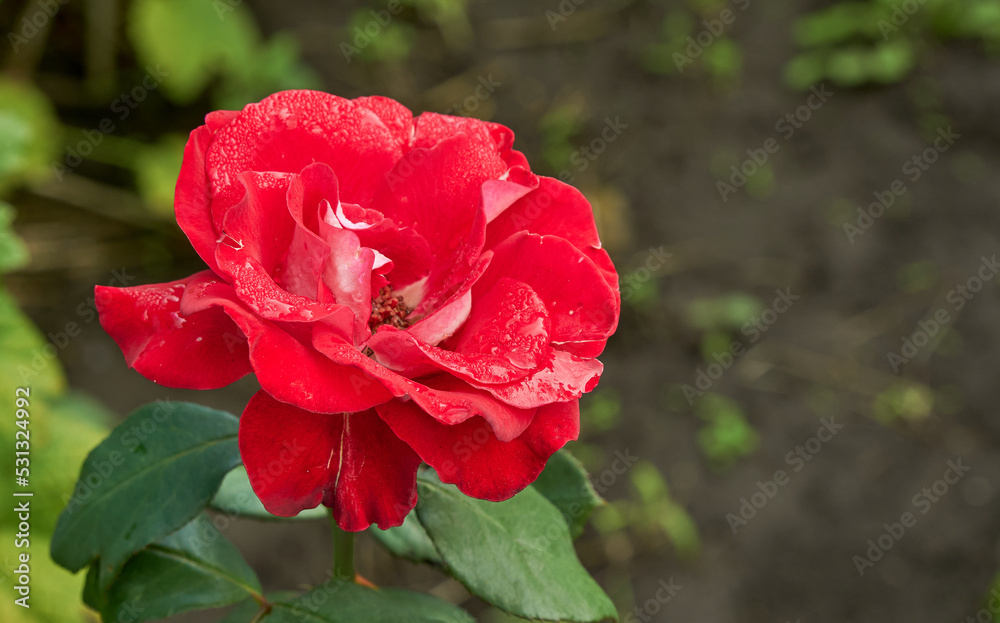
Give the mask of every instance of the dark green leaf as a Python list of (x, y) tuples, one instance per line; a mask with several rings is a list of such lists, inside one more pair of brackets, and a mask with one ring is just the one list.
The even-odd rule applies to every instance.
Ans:
[(73, 496), (58, 521), (52, 543), (52, 557), (59, 565), (76, 572), (100, 557), (99, 586), (107, 588), (129, 556), (188, 523), (208, 504), (226, 473), (239, 463), (237, 443), (238, 419), (231, 414), (193, 404), (162, 402), (141, 407), (123, 422), (89, 454), (84, 464)]
[(271, 614), (261, 619), (267, 623), (398, 623), (404, 621), (408, 623), (473, 623), (474, 619), (468, 613), (454, 605), (426, 594), (391, 588), (373, 589), (353, 583), (330, 580), (295, 599), (274, 603)]
[(571, 535), (575, 538), (580, 535), (592, 510), (604, 502), (592, 485), (585, 470), (578, 460), (565, 450), (560, 450), (550, 458), (545, 468), (533, 485), (543, 496), (559, 509), (570, 528)]
[(227, 474), (211, 503), (212, 507), (230, 515), (263, 520), (314, 519), (325, 519), (327, 515), (326, 509), (322, 506), (312, 509), (304, 510), (292, 518), (276, 516), (268, 512), (254, 492), (249, 482), (246, 470), (242, 465)]
[(103, 610), (105, 621), (130, 620), (134, 623), (161, 619), (192, 610), (219, 607), (235, 603), (254, 596), (262, 599), (262, 590), (258, 579), (235, 546), (225, 539), (206, 516), (202, 515), (175, 533), (149, 546), (130, 559), (109, 591)]
[(442, 562), (438, 553), (422, 525), (414, 510), (409, 513), (401, 526), (382, 530), (373, 525), (367, 530), (379, 543), (394, 555), (417, 562), (423, 562), (443, 566)]
[[(221, 619), (218, 623), (246, 623), (262, 621), (271, 621), (267, 617), (257, 620), (254, 617), (262, 610), (262, 606), (252, 599), (248, 599), (238, 604), (229, 612), (225, 618)], [(269, 593), (265, 596), (267, 601), (271, 603), (294, 600), (300, 593), (289, 591), (281, 591), (273, 593)]]
[(558, 510), (531, 486), (506, 502), (489, 502), (466, 497), (453, 486), (441, 484), (435, 475), (427, 472), (418, 479), (418, 516), (452, 574), (473, 593), (506, 612), (526, 618), (553, 621), (594, 622), (617, 617), (614, 605), (580, 563), (574, 551), (568, 527)]
[(83, 603), (92, 609), (97, 612), (103, 612), (106, 604), (106, 594), (101, 589), (98, 583), (98, 578), (100, 563), (99, 558), (89, 567), (85, 581), (82, 599)]

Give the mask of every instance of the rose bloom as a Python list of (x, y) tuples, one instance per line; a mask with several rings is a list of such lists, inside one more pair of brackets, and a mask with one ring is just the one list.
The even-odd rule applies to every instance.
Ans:
[(191, 389), (220, 388), (252, 372), (262, 387), (245, 408), (240, 422), (239, 448), (253, 488), (271, 514), (289, 516), (323, 503), (344, 530), (398, 526), (416, 503), (416, 472), (423, 461), (469, 496), (496, 501), (507, 499), (535, 480), (550, 456), (579, 433), (579, 397), (597, 384), (603, 365), (595, 359), (616, 327), (620, 308), (617, 274), (599, 240), (590, 204), (577, 190), (557, 180), (533, 175), (523, 154), (513, 149), (513, 132), (495, 123), (428, 113), (416, 116), (394, 100), (375, 96), (349, 100), (320, 92), (287, 90), (237, 111), (213, 111), (188, 141), (175, 195), (176, 220), (209, 268), (176, 282), (124, 288), (96, 287), (101, 324), (120, 346), (129, 365), (156, 384)]

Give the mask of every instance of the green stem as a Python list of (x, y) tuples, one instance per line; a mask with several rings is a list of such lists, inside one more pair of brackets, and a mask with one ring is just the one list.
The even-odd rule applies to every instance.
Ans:
[(354, 533), (345, 531), (340, 528), (331, 514), (330, 520), (333, 545), (333, 577), (339, 580), (354, 581), (355, 577), (354, 562)]

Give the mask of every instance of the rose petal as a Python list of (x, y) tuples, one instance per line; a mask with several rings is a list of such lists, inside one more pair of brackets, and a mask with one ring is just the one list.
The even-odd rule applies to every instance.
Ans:
[(206, 154), (204, 168), (208, 175), (208, 193), (212, 198), (212, 213), (217, 229), (227, 209), (238, 202), (243, 193), (236, 176), (242, 171), (275, 171), (297, 173), (313, 162), (323, 162), (331, 166), (341, 181), (340, 195), (344, 201), (364, 205), (370, 201), (377, 184), (402, 153), (396, 139), (378, 116), (368, 108), (330, 94), (314, 91), (297, 90), (279, 92), (257, 103), (248, 105), (227, 125), (219, 130)]
[(471, 271), (482, 249), (486, 224), (482, 204), (482, 186), (485, 181), (499, 178), (508, 168), (496, 152), (484, 149), (480, 143), (462, 133), (442, 140), (429, 149), (414, 149), (400, 160), (379, 189), (373, 204), (375, 208), (399, 225), (411, 227), (428, 241), (433, 261), (426, 290), (427, 296), (418, 310), (423, 313), (447, 299)]
[[(295, 271), (282, 270), (295, 240), (298, 226), (289, 213), (285, 203), (289, 185), (297, 176), (283, 174), (246, 172), (239, 175), (247, 192), (243, 199), (227, 213), (224, 219), (224, 234), (216, 249), (216, 260), (220, 274), (226, 276), (240, 298), (263, 318), (288, 322), (318, 321), (338, 311), (338, 305), (318, 302), (312, 297), (292, 293), (280, 287), (271, 275), (279, 273), (297, 276), (292, 282), (299, 285), (305, 278)], [(297, 266), (307, 266), (309, 258), (294, 254)]]
[(253, 314), (227, 308), (225, 309), (248, 337), (250, 344), (250, 360), (262, 388), (278, 400), (312, 411), (324, 413), (361, 411), (392, 398), (392, 394), (357, 367), (339, 365), (297, 339), (274, 323), (257, 317)]
[(493, 248), (511, 236), (522, 231), (543, 235), (555, 235), (565, 239), (581, 250), (601, 246), (591, 204), (577, 189), (557, 179), (539, 176), (537, 188), (517, 200), (498, 216), (490, 222), (487, 232), (486, 248)]
[(596, 387), (603, 369), (603, 364), (596, 359), (579, 357), (559, 349), (552, 349), (551, 359), (545, 367), (511, 383), (503, 385), (490, 385), (470, 382), (473, 386), (484, 389), (507, 404), (524, 409), (540, 407), (553, 402), (574, 400)]
[(538, 187), (514, 203), (488, 224), (485, 248), (490, 249), (504, 241), (509, 237), (522, 231), (543, 235), (554, 235), (565, 239), (574, 245), (598, 267), (610, 287), (617, 292), (618, 288), (618, 276), (608, 255), (601, 247), (592, 207), (589, 202), (577, 189), (554, 178), (538, 177)]
[(477, 300), (494, 287), (499, 279), (507, 277), (524, 282), (534, 290), (545, 304), (552, 322), (551, 338), (553, 342), (571, 342), (603, 340), (612, 334), (617, 325), (619, 309), (618, 298), (594, 263), (563, 238), (521, 232), (508, 238), (493, 249), (494, 255), (489, 268), (473, 289), (473, 307), (477, 306)]
[(102, 326), (121, 348), (128, 365), (150, 380), (166, 386), (193, 389), (214, 389), (228, 385), (251, 372), (247, 342), (244, 335), (221, 309), (208, 309), (190, 314), (181, 313), (180, 302), (189, 282), (212, 274), (208, 271), (169, 283), (123, 288), (100, 287), (95, 288), (96, 304)]
[(411, 380), (376, 363), (324, 328), (317, 328), (313, 335), (313, 346), (337, 364), (364, 370), (365, 380), (358, 380), (356, 384), (363, 389), (365, 382), (373, 386), (386, 388), (396, 397), (413, 400), (422, 409), (436, 419), (446, 424), (458, 423), (477, 415), (484, 417), (491, 425), (500, 438), (508, 440), (519, 434), (529, 423), (533, 410), (514, 407), (494, 398), (487, 392), (475, 388), (452, 376), (445, 374), (421, 378), (418, 382)]
[(267, 172), (247, 172), (238, 175), (245, 192), (241, 201), (230, 209), (224, 217), (220, 245), (238, 248), (243, 256), (248, 256), (260, 263), (268, 274), (273, 274), (286, 253), (296, 224), (289, 213), (286, 202), (289, 184), (295, 176), (291, 174)]
[(320, 296), (321, 302), (333, 302), (351, 309), (354, 315), (354, 345), (360, 345), (371, 335), (368, 326), (372, 305), (372, 273), (375, 257), (373, 250), (362, 246), (356, 234), (350, 230), (331, 230), (326, 238), (330, 248), (330, 253), (323, 266), (323, 274)]
[(528, 161), (521, 152), (513, 150), (514, 132), (502, 125), (473, 118), (444, 115), (429, 112), (425, 112), (415, 119), (413, 138), (411, 144), (411, 148), (426, 148), (431, 147), (448, 138), (457, 134), (465, 134), (473, 138), (484, 151), (495, 152), (505, 163), (507, 168), (517, 167), (529, 172)]
[(277, 401), (264, 392), (258, 392), (248, 404), (240, 421), (239, 446), (253, 489), (269, 512), (281, 516), (291, 516), (322, 503), (329, 507), (339, 526), (346, 531), (361, 531), (374, 523), (383, 529), (400, 525), (416, 502), (416, 472), (421, 459), (387, 427), (374, 410), (348, 414), (313, 413)]
[(482, 353), (498, 354), (518, 368), (535, 371), (547, 359), (550, 323), (545, 305), (531, 287), (522, 282), (503, 277), (478, 299), (475, 307), (453, 342), (454, 351), (461, 354)]
[(177, 223), (189, 240), (197, 253), (210, 268), (216, 269), (215, 250), (219, 234), (212, 217), (211, 202), (205, 160), (206, 154), (215, 136), (215, 131), (207, 125), (199, 127), (192, 131), (185, 147), (181, 168), (175, 190), (174, 206)]
[(502, 278), (496, 285), (473, 309), (460, 334), (456, 335), (454, 350), (447, 350), (423, 343), (411, 333), (388, 326), (381, 327), (365, 344), (374, 351), (378, 362), (411, 378), (439, 370), (448, 372), (476, 384), (506, 384), (524, 377), (541, 366), (549, 357), (549, 320), (544, 304), (526, 284)]
[(414, 119), (411, 111), (395, 100), (380, 96), (359, 97), (351, 101), (374, 112), (394, 137), (399, 147), (403, 151), (407, 150), (414, 133)]
[(412, 447), (421, 458), (435, 469), (443, 482), (453, 483), (465, 494), (481, 499), (500, 501), (510, 498), (536, 479), (552, 454), (579, 435), (579, 410), (577, 402), (551, 404), (538, 409), (529, 427), (518, 437), (508, 442), (499, 441), (488, 424), (478, 417), (451, 426), (442, 424), (421, 411), (415, 404), (396, 400), (377, 406), (378, 415), (389, 425), (393, 433)]
[[(193, 312), (220, 306), (248, 338), (250, 349), (250, 362), (262, 388), (277, 399), (307, 410), (324, 413), (361, 411), (392, 398), (392, 394), (377, 379), (360, 368), (341, 365), (299, 341), (311, 337), (308, 328), (295, 324), (283, 325), (260, 318), (239, 299), (231, 285), (209, 278), (194, 282), (181, 301), (181, 309)], [(352, 337), (353, 313), (343, 308), (312, 328), (312, 332), (321, 331), (326, 339), (342, 343)], [(299, 339), (286, 330), (301, 326)]]
[[(442, 303), (434, 305), (427, 314), (407, 330), (414, 336), (428, 345), (436, 345), (442, 340), (452, 335), (464, 323), (468, 316), (464, 309), (467, 305), (471, 313), (471, 290), (488, 267), (493, 255), (493, 252), (486, 252), (479, 257), (475, 265), (454, 293)], [(426, 283), (421, 283), (421, 295), (413, 300), (423, 301)], [(417, 305), (418, 310), (423, 309), (423, 305)], [(419, 315), (419, 310), (412, 315)]]

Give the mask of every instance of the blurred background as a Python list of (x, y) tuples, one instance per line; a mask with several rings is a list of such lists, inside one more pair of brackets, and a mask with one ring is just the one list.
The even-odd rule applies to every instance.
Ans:
[[(158, 387), (126, 368), (120, 351), (95, 320), (93, 284), (132, 285), (173, 280), (201, 269), (201, 263), (171, 218), (173, 189), (187, 135), (213, 109), (235, 109), (283, 88), (316, 88), (347, 97), (386, 94), (413, 109), (479, 117), (512, 127), (535, 170), (577, 185), (592, 201), (603, 239), (621, 273), (624, 302), (620, 328), (602, 358), (607, 369), (598, 389), (583, 400), (583, 435), (570, 449), (587, 466), (608, 504), (596, 510), (577, 551), (630, 621), (743, 622), (991, 621), (1000, 616), (1000, 601), (990, 600), (1000, 562), (1000, 418), (996, 414), (1000, 335), (997, 256), (1000, 252), (1000, 0), (362, 0), (0, 0), (0, 389), (12, 399), (15, 386), (32, 385), (36, 485), (34, 601), (30, 613), (0, 600), (4, 622), (88, 621), (78, 597), (82, 581), (46, 562), (47, 539), (87, 452), (131, 409), (155, 399), (193, 400), (239, 413), (256, 386), (252, 378), (220, 391), (196, 393)], [(236, 520), (227, 530), (271, 590), (315, 583), (330, 565), (326, 523), (275, 524)], [(427, 590), (472, 610), (483, 622), (506, 622), (442, 574), (393, 559), (365, 536), (358, 544), (358, 570), (375, 583)], [(7, 549), (14, 529), (4, 512), (0, 532)], [(0, 430), (12, 439), (13, 418), (3, 417)], [(178, 617), (179, 621), (211, 621), (217, 615)], [(11, 583), (7, 559), (0, 584)]]

